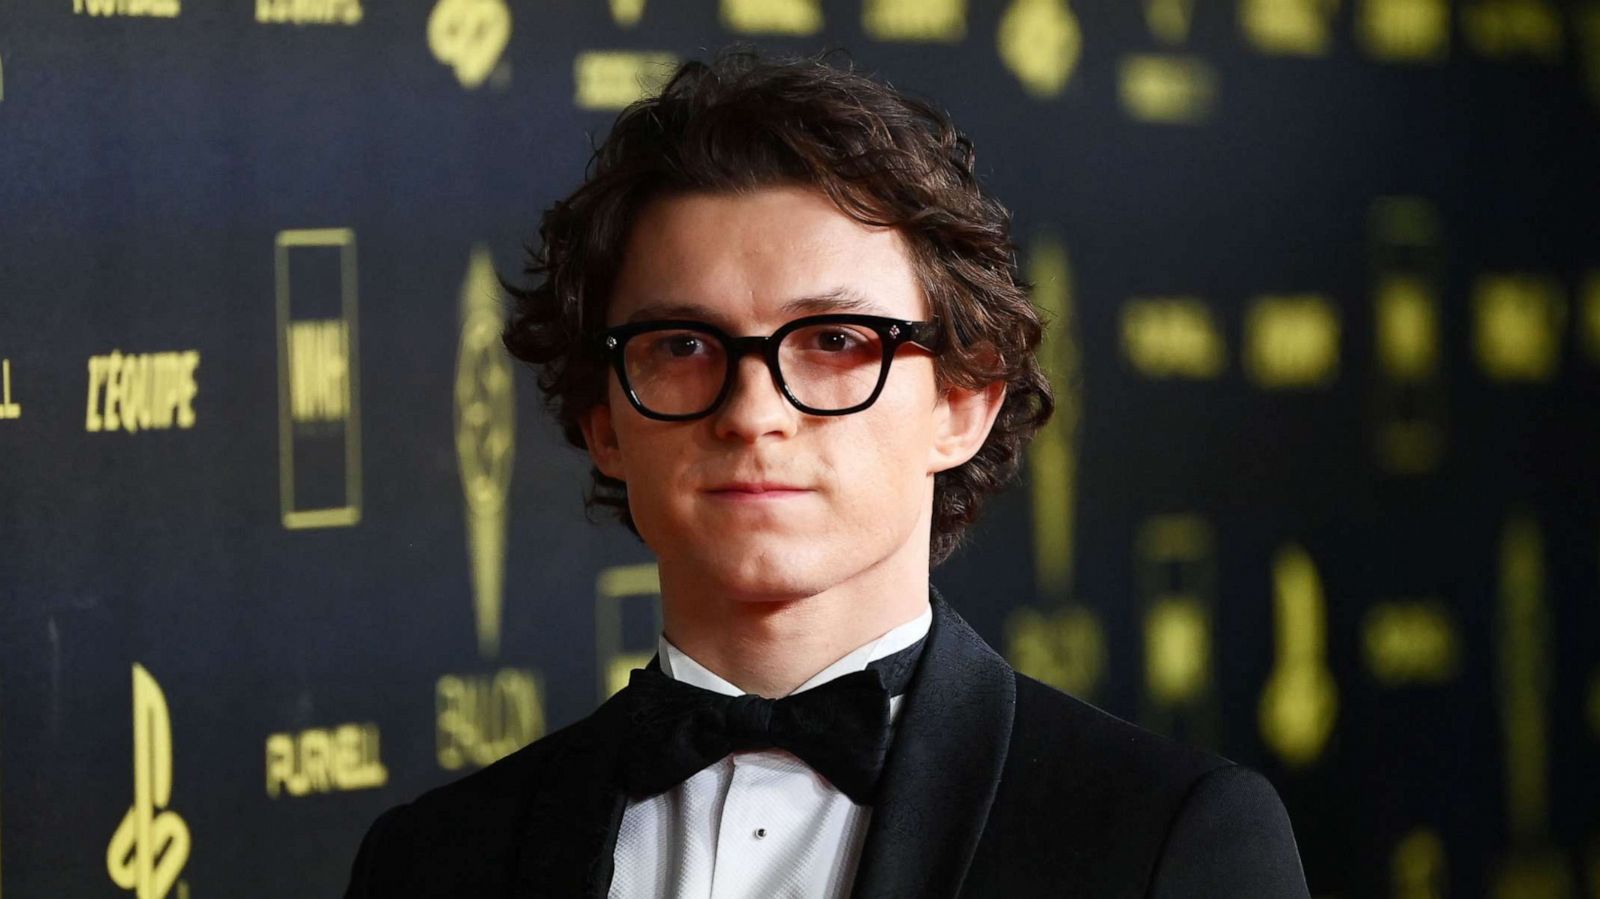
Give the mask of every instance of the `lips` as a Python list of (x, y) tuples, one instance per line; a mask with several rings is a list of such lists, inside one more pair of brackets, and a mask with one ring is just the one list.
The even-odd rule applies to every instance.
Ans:
[(732, 482), (711, 488), (706, 492), (719, 493), (763, 494), (765, 493), (806, 492), (809, 488), (775, 482), (761, 481), (757, 482)]

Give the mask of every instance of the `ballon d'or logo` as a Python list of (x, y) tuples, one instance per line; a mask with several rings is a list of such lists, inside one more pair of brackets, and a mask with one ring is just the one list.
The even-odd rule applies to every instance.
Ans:
[(134, 891), (138, 899), (162, 899), (167, 896), (187, 860), (190, 848), (190, 834), (185, 821), (175, 812), (168, 809), (172, 790), (172, 751), (170, 722), (166, 701), (160, 687), (147, 670), (135, 662), (133, 669), (134, 800), (112, 837), (107, 850), (107, 866), (110, 877), (121, 888)]

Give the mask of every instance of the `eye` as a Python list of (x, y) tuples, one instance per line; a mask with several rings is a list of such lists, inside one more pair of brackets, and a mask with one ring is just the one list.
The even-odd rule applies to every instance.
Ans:
[(838, 328), (818, 329), (813, 336), (813, 343), (817, 349), (830, 352), (844, 352), (859, 347), (866, 342), (861, 336), (852, 331)]
[(689, 359), (708, 355), (712, 350), (709, 339), (703, 335), (692, 332), (678, 331), (659, 334), (650, 340), (649, 348), (652, 355), (660, 358), (671, 359)]
[(693, 355), (703, 348), (703, 342), (699, 337), (691, 335), (678, 335), (668, 338), (665, 342), (667, 351), (670, 355), (681, 358)]

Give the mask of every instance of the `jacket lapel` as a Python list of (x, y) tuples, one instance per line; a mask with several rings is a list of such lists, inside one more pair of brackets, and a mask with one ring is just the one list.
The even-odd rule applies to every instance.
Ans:
[(1009, 667), (930, 586), (934, 614), (923, 656), (905, 697), (869, 824), (851, 895), (859, 899), (902, 896), (947, 899), (958, 894), (993, 802), (1010, 741), (1015, 703), (1015, 680)]

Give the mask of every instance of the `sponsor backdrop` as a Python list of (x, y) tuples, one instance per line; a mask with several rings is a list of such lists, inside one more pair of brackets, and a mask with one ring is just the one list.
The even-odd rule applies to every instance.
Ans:
[(859, 65), (946, 106), (976, 140), (983, 177), (1015, 211), (1021, 262), (1053, 320), (1046, 350), (1061, 412), (1033, 446), (1022, 482), (994, 502), (969, 547), (933, 575), (961, 612), (1020, 669), (1126, 717), (1260, 768), (1286, 799), (1316, 897), (1600, 897), (1600, 135), (1600, 3), (1547, 0), (483, 0), (43, 0), (0, 7), (0, 897), (256, 897), (335, 895), (374, 815), (587, 714), (653, 651), (658, 583), (647, 550), (620, 528), (584, 521), (585, 459), (559, 442), (531, 383), (499, 349), (495, 274), (516, 275), (540, 211), (579, 182), (594, 137), (676, 61), (740, 39), (791, 51), (846, 46)]

